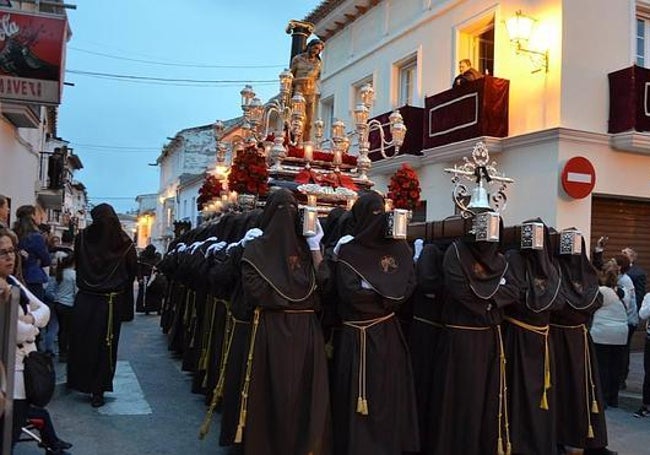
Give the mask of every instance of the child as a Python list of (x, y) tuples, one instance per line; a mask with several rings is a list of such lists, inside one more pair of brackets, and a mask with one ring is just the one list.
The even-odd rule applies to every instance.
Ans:
[(68, 353), (70, 326), (72, 311), (77, 290), (76, 281), (76, 273), (74, 267), (74, 255), (71, 253), (61, 253), (57, 263), (52, 292), (54, 303), (54, 307), (59, 323), (59, 332), (58, 336), (59, 348), (59, 362), (66, 362)]

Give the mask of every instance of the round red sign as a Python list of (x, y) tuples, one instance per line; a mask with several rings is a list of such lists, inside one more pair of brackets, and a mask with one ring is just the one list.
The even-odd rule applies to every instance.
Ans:
[(561, 175), (562, 185), (567, 194), (572, 197), (578, 199), (584, 198), (591, 193), (595, 186), (596, 179), (595, 170), (591, 162), (587, 159), (583, 157), (573, 157), (566, 162)]

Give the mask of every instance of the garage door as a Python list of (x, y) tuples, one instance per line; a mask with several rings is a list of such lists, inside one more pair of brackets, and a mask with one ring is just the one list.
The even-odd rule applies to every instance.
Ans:
[(605, 251), (605, 257), (610, 257), (616, 254), (626, 247), (630, 247), (638, 253), (637, 263), (650, 274), (650, 201), (641, 201), (612, 198), (595, 195), (592, 199), (591, 249), (602, 235), (610, 236)]

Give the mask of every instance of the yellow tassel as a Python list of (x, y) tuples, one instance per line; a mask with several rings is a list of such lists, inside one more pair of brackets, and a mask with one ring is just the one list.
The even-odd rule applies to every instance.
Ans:
[(506, 455), (511, 455), (512, 453), (512, 446), (510, 442), (508, 442), (507, 445)]
[(500, 437), (499, 436), (498, 441), (497, 454), (500, 455), (505, 455), (503, 449), (502, 442), (502, 438)]
[(594, 433), (592, 425), (590, 424), (588, 428), (587, 438), (592, 439), (594, 438)]
[(600, 413), (599, 412), (599, 408), (596, 400), (594, 399), (592, 402), (591, 409), (591, 413), (596, 414)]
[(548, 402), (547, 399), (547, 395), (546, 390), (544, 390), (539, 407), (544, 410), (548, 410), (549, 408)]
[(204, 439), (207, 434), (208, 434), (211, 422), (212, 416), (212, 409), (210, 409), (207, 413), (202, 424), (200, 428), (199, 435), (199, 439)]
[(236, 443), (241, 443), (243, 438), (243, 427), (242, 425), (238, 425), (234, 441)]
[(368, 408), (368, 404), (367, 399), (364, 398), (363, 401), (363, 410), (362, 414), (364, 415), (368, 415), (369, 413)]
[(357, 405), (356, 412), (360, 414), (363, 414), (363, 401), (362, 397), (359, 396), (357, 401)]
[(544, 379), (544, 388), (547, 389), (551, 388), (551, 377), (550, 370), (547, 368), (545, 372)]

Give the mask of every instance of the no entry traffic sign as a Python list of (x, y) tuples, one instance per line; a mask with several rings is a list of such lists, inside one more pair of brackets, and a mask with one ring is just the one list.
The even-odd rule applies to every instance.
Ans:
[(595, 170), (592, 164), (587, 158), (580, 157), (574, 157), (568, 160), (563, 169), (561, 178), (563, 187), (566, 193), (573, 198), (580, 199), (589, 195), (595, 186), (596, 179)]

